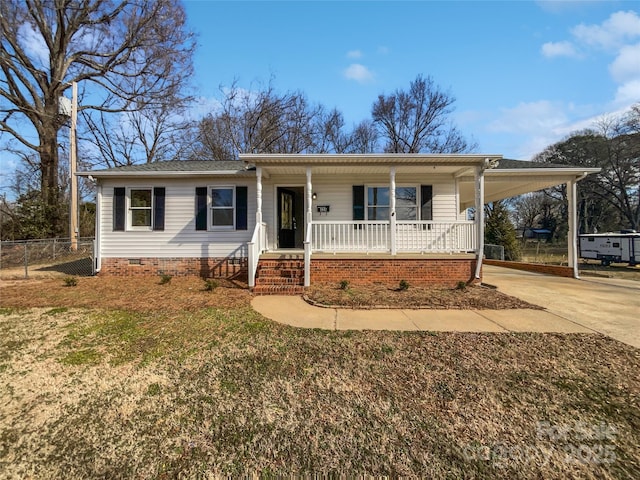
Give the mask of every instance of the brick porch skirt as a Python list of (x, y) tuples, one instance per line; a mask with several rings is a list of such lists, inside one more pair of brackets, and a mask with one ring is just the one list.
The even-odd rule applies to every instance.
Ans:
[(310, 275), (311, 285), (322, 283), (338, 283), (342, 280), (346, 280), (355, 285), (378, 284), (385, 284), (397, 286), (401, 280), (407, 281), (410, 285), (455, 287), (459, 281), (474, 281), (476, 261), (474, 258), (455, 259), (437, 258), (428, 258), (396, 259), (390, 258), (370, 259), (366, 258), (348, 259), (342, 258), (338, 259), (326, 258), (316, 259), (312, 257)]

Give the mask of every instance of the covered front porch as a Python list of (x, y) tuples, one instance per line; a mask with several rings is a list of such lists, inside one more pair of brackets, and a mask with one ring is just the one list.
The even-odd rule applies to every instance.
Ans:
[[(391, 260), (401, 260), (400, 256), (413, 255), (424, 260), (426, 255), (437, 255), (445, 262), (460, 254), (473, 260), (473, 273), (457, 280), (471, 281), (481, 279), (484, 226), (484, 203), (562, 183), (568, 186), (571, 238), (575, 237), (575, 183), (587, 173), (577, 169), (537, 168), (497, 168), (501, 156), (473, 155), (378, 154), (356, 155), (252, 155), (240, 155), (246, 163), (256, 166), (256, 221), (252, 239), (248, 246), (248, 270), (249, 286), (254, 287), (260, 258), (266, 253), (297, 250), (299, 254), (301, 285), (307, 287), (314, 281), (312, 259), (323, 260), (322, 255), (332, 255), (344, 265), (362, 255), (371, 262), (372, 255), (383, 254), (390, 259), (385, 265), (389, 272), (393, 270)], [(569, 259), (577, 267), (575, 242), (569, 242)], [(372, 275), (365, 269), (359, 267), (351, 275)], [(467, 218), (468, 207), (473, 207), (473, 221)], [(402, 262), (402, 268), (411, 269), (417, 265)], [(334, 262), (332, 269), (349, 273)], [(521, 162), (529, 167), (532, 162)], [(508, 167), (512, 161), (504, 160)]]
[(474, 220), (468, 220), (466, 210), (460, 207), (456, 177), (471, 171), (477, 178), (478, 205), (482, 205), (482, 173), (493, 161), (485, 156), (463, 155), (434, 156), (430, 155), (244, 155), (240, 158), (256, 167), (256, 223), (253, 237), (249, 245), (249, 283), (253, 288), (260, 257), (267, 252), (299, 250), (303, 256), (304, 286), (312, 284), (311, 260), (325, 254), (355, 257), (363, 253), (370, 261), (373, 254), (383, 254), (397, 259), (404, 254), (429, 255), (471, 254), (475, 259), (482, 248), (482, 207)]

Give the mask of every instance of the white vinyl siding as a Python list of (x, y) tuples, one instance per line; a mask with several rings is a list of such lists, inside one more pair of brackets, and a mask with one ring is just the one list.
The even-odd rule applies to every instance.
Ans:
[(255, 194), (255, 178), (222, 179), (217, 181), (211, 178), (201, 179), (196, 183), (210, 187), (216, 186), (243, 185), (248, 187), (248, 195), (247, 230), (225, 230), (195, 231), (195, 192), (196, 182), (191, 179), (169, 179), (163, 178), (153, 182), (146, 182), (148, 186), (162, 186), (166, 188), (165, 207), (165, 227), (163, 231), (142, 230), (113, 232), (113, 199), (114, 187), (137, 188), (140, 183), (129, 180), (108, 179), (102, 181), (102, 202), (100, 216), (101, 241), (100, 246), (102, 257), (138, 258), (145, 257), (173, 258), (178, 257), (247, 257), (246, 245), (251, 239), (255, 224), (256, 195)]

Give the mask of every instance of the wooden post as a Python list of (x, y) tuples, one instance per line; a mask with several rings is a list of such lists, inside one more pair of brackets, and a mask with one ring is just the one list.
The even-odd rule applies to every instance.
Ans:
[(71, 251), (77, 251), (78, 229), (78, 180), (76, 175), (77, 159), (77, 143), (76, 139), (77, 121), (77, 83), (72, 81), (72, 101), (71, 120), (70, 143), (70, 180), (71, 184), (70, 193), (70, 247)]

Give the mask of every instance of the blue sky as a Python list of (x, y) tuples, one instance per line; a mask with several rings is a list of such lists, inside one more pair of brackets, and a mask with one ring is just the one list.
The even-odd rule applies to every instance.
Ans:
[(471, 1), (434, 2), (368, 1), (344, 2), (285, 1), (232, 2), (186, 0), (185, 4), (190, 27), (199, 34), (194, 83), (202, 102), (201, 112), (214, 108), (222, 86), (230, 86), (235, 79), (242, 88), (253, 89), (273, 78), (277, 91), (303, 91), (310, 101), (341, 110), (349, 126), (370, 117), (371, 106), (379, 94), (407, 88), (417, 74), (428, 75), (456, 98), (453, 119), (465, 135), (478, 142), (478, 152), (502, 154), (511, 158), (527, 159), (577, 129), (588, 127), (598, 118), (619, 112), (640, 101), (640, 2), (623, 1), (515, 1), (505, 2)]

